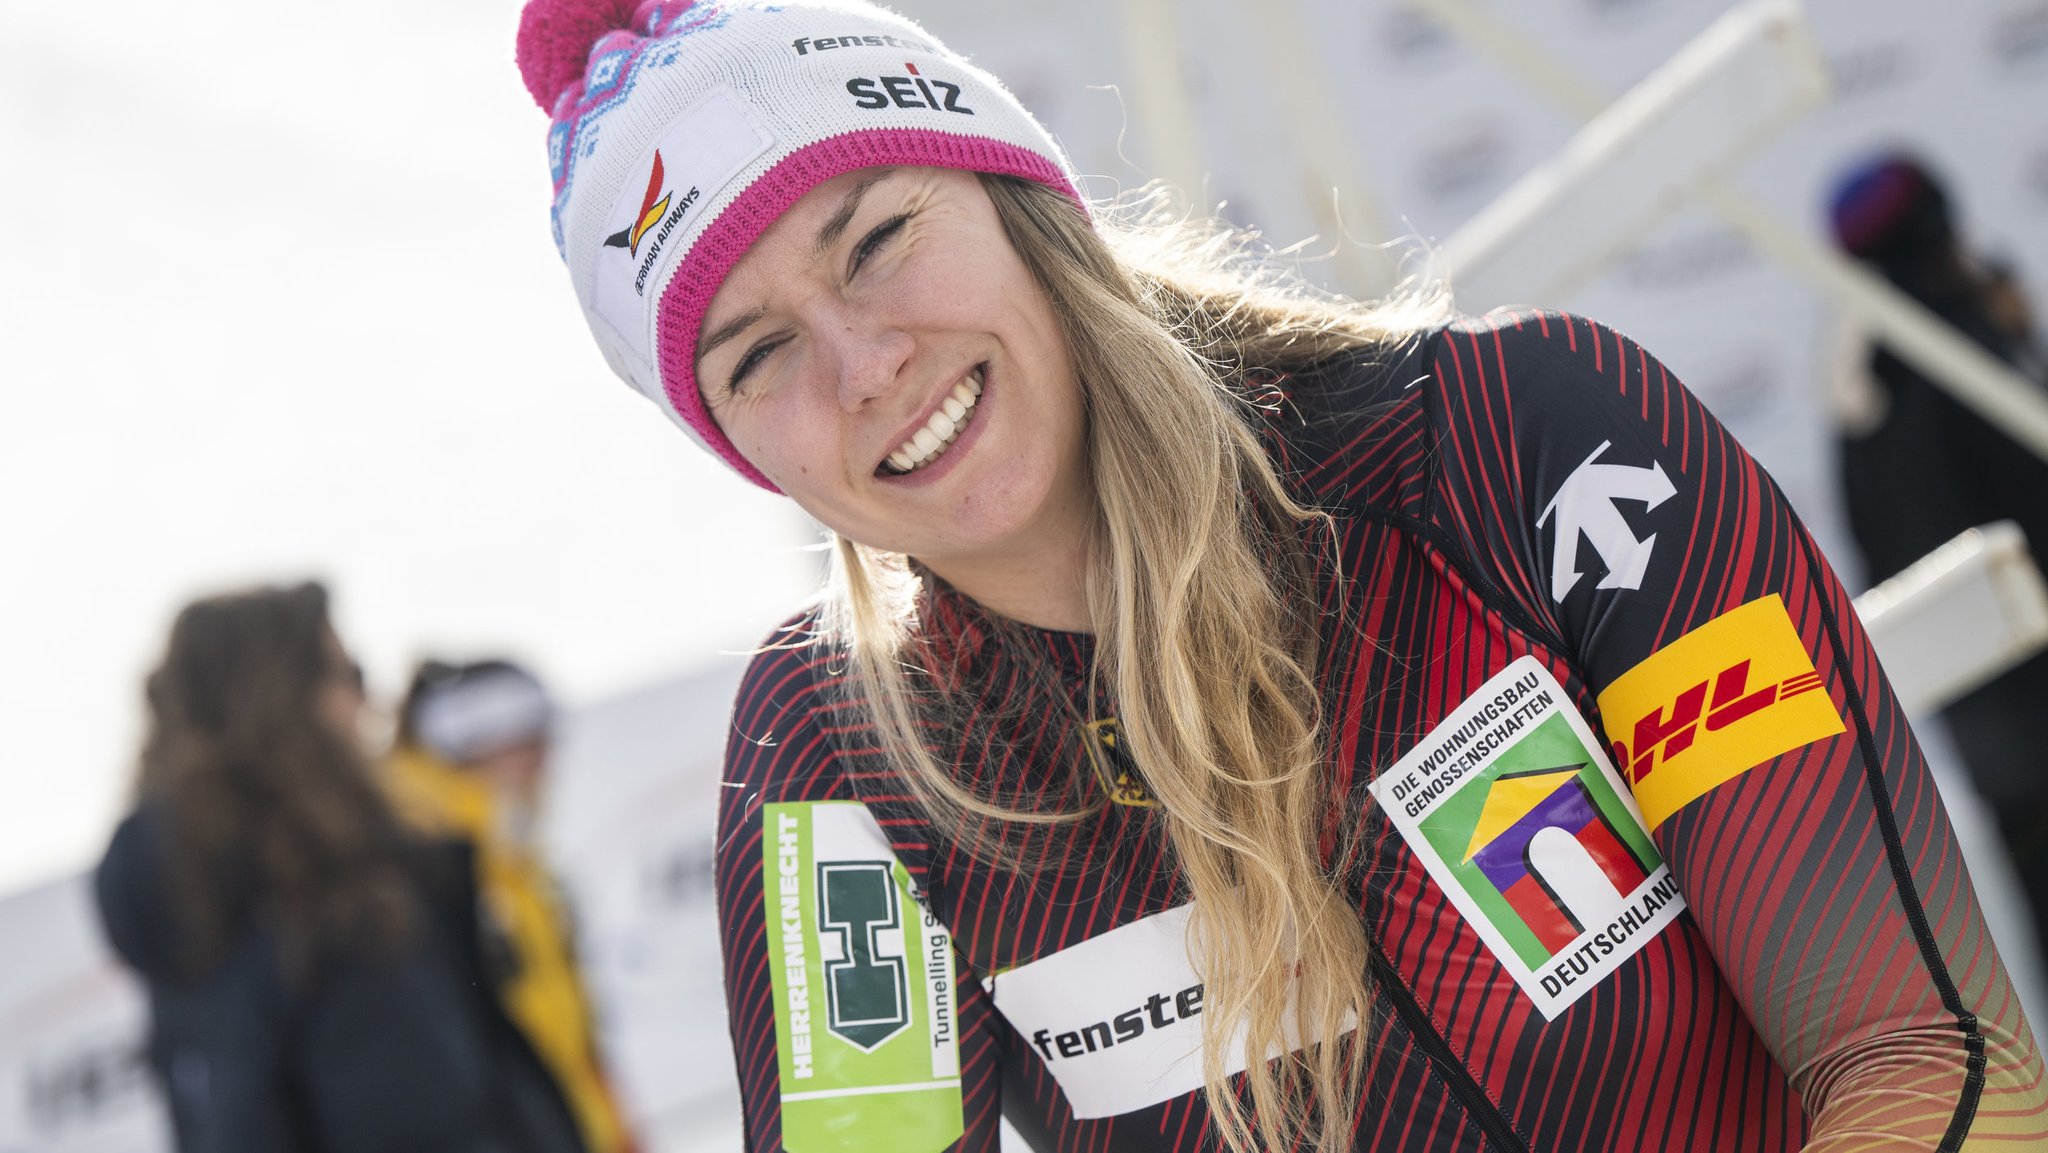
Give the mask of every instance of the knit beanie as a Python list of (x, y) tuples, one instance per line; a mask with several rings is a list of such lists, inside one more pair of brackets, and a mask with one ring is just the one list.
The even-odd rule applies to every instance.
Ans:
[(1924, 164), (1905, 154), (1890, 153), (1867, 159), (1849, 170), (1838, 182), (1830, 199), (1830, 222), (1841, 247), (1853, 255), (1885, 265), (1920, 258), (1931, 250), (1951, 243), (1953, 234), (1948, 198), (1938, 180)]
[(853, 169), (896, 165), (942, 167), (1026, 178), (1081, 200), (1071, 167), (1050, 136), (993, 77), (966, 63), (908, 20), (859, 0), (742, 3), (719, 0), (530, 0), (522, 13), (516, 55), (527, 88), (552, 121), (549, 139), (554, 237), (591, 330), (613, 370), (743, 476), (774, 492), (776, 487), (741, 456), (704, 408), (693, 370), (703, 314), (723, 280), (757, 236), (812, 187)]

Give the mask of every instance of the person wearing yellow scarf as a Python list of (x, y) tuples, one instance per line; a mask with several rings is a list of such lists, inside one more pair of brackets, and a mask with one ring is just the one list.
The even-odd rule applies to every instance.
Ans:
[(474, 847), (480, 934), (487, 970), (495, 973), (498, 1002), (559, 1088), (590, 1153), (630, 1153), (635, 1145), (603, 1070), (587, 998), (572, 948), (566, 911), (536, 843), (535, 814), (555, 710), (536, 677), (508, 661), (488, 661), (464, 666), (427, 662), (417, 671), (401, 712), (398, 738), (387, 765), (387, 782), (401, 817), (422, 834), (469, 842)]

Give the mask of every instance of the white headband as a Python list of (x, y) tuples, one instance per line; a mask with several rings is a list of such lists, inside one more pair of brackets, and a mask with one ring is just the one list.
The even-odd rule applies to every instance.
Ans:
[(436, 756), (458, 763), (468, 763), (496, 750), (547, 736), (556, 712), (544, 689), (533, 677), (517, 670), (502, 669), (475, 676), (462, 677), (429, 689), (415, 708), (413, 727), (418, 742)]

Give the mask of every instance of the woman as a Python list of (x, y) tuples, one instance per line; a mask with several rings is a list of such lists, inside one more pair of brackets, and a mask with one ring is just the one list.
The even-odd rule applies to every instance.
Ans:
[(153, 1024), (148, 1055), (165, 1088), (178, 1146), (185, 1153), (242, 1153), (246, 1151), (572, 1153), (583, 1149), (535, 1062), (480, 989), (474, 892), (462, 854), (419, 844), (404, 836), (360, 745), (363, 678), (328, 624), (327, 595), (316, 583), (203, 598), (178, 614), (163, 662), (148, 680), (149, 734), (142, 754), (137, 809), (118, 829), (95, 880), (111, 944), (146, 981)]
[(1086, 209), (1059, 149), (1001, 87), (900, 18), (857, 4), (532, 3), (523, 16), (519, 59), (530, 90), (552, 117), (556, 232), (592, 330), (616, 370), (746, 478), (792, 496), (836, 538), (829, 595), (754, 659), (737, 702), (720, 830), (719, 885), (731, 1022), (752, 1148), (994, 1150), (1001, 1116), (1041, 1149), (1565, 1150), (2029, 1147), (2048, 1134), (2038, 1054), (1983, 928), (1926, 772), (1843, 594), (1768, 478), (1645, 351), (1588, 321), (1553, 314), (1449, 324), (1430, 300), (1367, 309), (1264, 287), (1223, 238), (1159, 252)]
[(460, 841), (475, 858), (489, 985), (503, 1011), (529, 1043), (574, 1116), (585, 1147), (592, 1153), (619, 1153), (632, 1147), (630, 1136), (603, 1069), (588, 1000), (574, 954), (569, 922), (538, 842), (538, 811), (557, 710), (536, 675), (512, 661), (491, 659), (464, 663), (425, 661), (416, 670), (399, 711), (397, 741), (386, 766), (387, 779), (405, 823), (426, 835)]

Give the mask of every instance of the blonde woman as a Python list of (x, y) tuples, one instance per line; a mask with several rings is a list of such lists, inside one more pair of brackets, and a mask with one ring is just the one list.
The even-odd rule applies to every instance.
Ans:
[(1769, 479), (1647, 352), (1589, 321), (1555, 314), (1453, 323), (1429, 300), (1377, 307), (1311, 300), (1263, 286), (1225, 239), (1161, 249), (1086, 206), (1060, 150), (1000, 86), (904, 20), (867, 5), (531, 2), (519, 51), (527, 86), (551, 116), (556, 232), (591, 329), (615, 370), (745, 478), (791, 497), (834, 534), (837, 562), (827, 595), (756, 656), (736, 705), (718, 842), (729, 1012), (752, 1149), (995, 1150), (1004, 1116), (1038, 1149), (1572, 1150), (2031, 1147), (2048, 1136), (2039, 1056), (1982, 923), (1933, 787), (1845, 596)]

